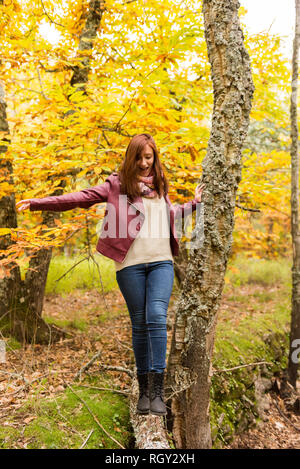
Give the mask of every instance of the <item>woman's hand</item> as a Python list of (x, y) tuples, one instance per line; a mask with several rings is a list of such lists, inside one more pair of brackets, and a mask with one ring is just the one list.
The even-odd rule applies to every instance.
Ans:
[(200, 185), (200, 184), (196, 187), (195, 194), (195, 199), (197, 202), (201, 202), (202, 195), (203, 189), (204, 191), (205, 184)]
[(18, 211), (25, 210), (30, 208), (30, 200), (32, 199), (26, 199), (22, 200), (16, 203), (16, 208), (17, 206)]

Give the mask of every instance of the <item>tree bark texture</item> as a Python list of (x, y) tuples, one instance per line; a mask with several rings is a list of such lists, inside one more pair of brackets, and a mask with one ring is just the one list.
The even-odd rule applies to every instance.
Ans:
[(181, 288), (182, 284), (184, 280), (186, 270), (188, 262), (188, 252), (183, 242), (180, 241), (179, 246), (179, 254), (174, 260), (174, 271), (177, 282), (179, 288)]
[(290, 108), (291, 132), (291, 228), (293, 252), (292, 281), (292, 306), (291, 319), (290, 342), (288, 369), (288, 379), (289, 383), (296, 388), (297, 375), (299, 366), (298, 359), (295, 353), (300, 344), (300, 243), (299, 220), (299, 171), (298, 116), (297, 109), (298, 87), (299, 57), (300, 33), (300, 0), (295, 0), (296, 15), (295, 34), (293, 45), (291, 97)]
[(79, 45), (78, 50), (81, 54), (79, 55), (80, 59), (80, 66), (74, 67), (73, 75), (70, 82), (72, 86), (83, 83), (83, 87), (78, 87), (76, 90), (85, 91), (84, 85), (88, 80), (88, 76), (90, 68), (90, 58), (89, 54), (84, 56), (83, 52), (92, 50), (93, 46), (105, 7), (105, 0), (91, 0), (85, 26), (80, 37)]
[(168, 422), (177, 448), (211, 448), (211, 440), (209, 413), (209, 399), (211, 376), (211, 364), (218, 309), (224, 284), (224, 277), (232, 242), (236, 193), (241, 177), (241, 152), (248, 129), (254, 87), (252, 79), (249, 56), (244, 46), (243, 36), (238, 17), (239, 2), (235, 0), (203, 0), (203, 8), (205, 35), (213, 85), (214, 101), (211, 132), (206, 155), (203, 161), (203, 175), (201, 183), (205, 183), (206, 188), (203, 195), (204, 209), (204, 238), (203, 245), (196, 249), (191, 256), (176, 309), (176, 314), (168, 366), (166, 393), (169, 397), (169, 405), (172, 411)]

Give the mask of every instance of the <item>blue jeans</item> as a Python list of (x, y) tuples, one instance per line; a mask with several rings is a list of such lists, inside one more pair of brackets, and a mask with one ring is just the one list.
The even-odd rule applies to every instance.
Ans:
[(163, 372), (166, 366), (167, 330), (166, 323), (167, 311), (172, 290), (174, 278), (173, 262), (170, 260), (139, 264), (126, 267), (116, 272), (116, 278), (120, 289), (125, 299), (131, 320), (132, 330), (132, 342), (138, 374), (143, 374), (152, 371), (159, 373)]

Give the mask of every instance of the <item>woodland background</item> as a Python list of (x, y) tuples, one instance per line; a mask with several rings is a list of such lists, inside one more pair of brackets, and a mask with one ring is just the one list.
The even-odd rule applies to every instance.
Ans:
[[(102, 183), (109, 174), (118, 169), (130, 138), (137, 133), (149, 132), (156, 141), (170, 185), (170, 198), (175, 203), (182, 203), (190, 199), (201, 176), (201, 165), (208, 144), (213, 106), (212, 86), (200, 2), (168, 0), (142, 1), (106, 1), (100, 4), (102, 18), (90, 48), (79, 49), (91, 2), (85, 1), (8, 1), (0, 2), (0, 78), (3, 89), (10, 135), (4, 159), (11, 162), (13, 170), (10, 179), (3, 170), (0, 179), (0, 198), (13, 196), (18, 200), (76, 191)], [(94, 206), (87, 210), (81, 209), (65, 212), (54, 218), (52, 227), (45, 224), (42, 212), (18, 212), (16, 227), (0, 229), (0, 235), (10, 240), (1, 262), (1, 279), (7, 275), (12, 262), (18, 263), (24, 280), (31, 256), (42, 247), (53, 247), (52, 259), (47, 280), (44, 316), (48, 322), (66, 327), (71, 335), (41, 355), (38, 345), (27, 346), (12, 339), (7, 340), (9, 361), (2, 368), (3, 412), (0, 433), (3, 447), (78, 447), (88, 436), (91, 414), (80, 411), (93, 403), (93, 387), (100, 387), (98, 373), (87, 375), (90, 394), (77, 394), (65, 384), (97, 350), (97, 340), (103, 348), (103, 362), (118, 365), (120, 352), (124, 366), (131, 363), (129, 331), (125, 307), (116, 289), (112, 263), (95, 254), (94, 248), (105, 206)], [(240, 363), (240, 358), (266, 359), (266, 351), (261, 343), (256, 347), (256, 328), (277, 333), (273, 339), (278, 372), (286, 345), (290, 280), (287, 272), (291, 261), (290, 187), (291, 183), (289, 103), (290, 97), (291, 62), (282, 51), (282, 39), (267, 32), (249, 36), (244, 20), (245, 9), (241, 7), (239, 13), (247, 50), (250, 56), (255, 89), (248, 136), (243, 149), (242, 179), (237, 192), (232, 250), (225, 280), (224, 300), (229, 310), (220, 322), (236, 352), (216, 343), (216, 367), (226, 368)], [(99, 412), (113, 435), (122, 435), (124, 446), (132, 444), (126, 406), (114, 393), (99, 398), (103, 407), (94, 407), (92, 414)], [(227, 403), (219, 404), (216, 398), (213, 427), (215, 445), (229, 444), (241, 415)], [(99, 424), (87, 440), (91, 447), (112, 447), (112, 440), (103, 434), (99, 441)], [(40, 31), (46, 21), (60, 32), (60, 41), (52, 45)], [(112, 380), (120, 392), (129, 385), (123, 374), (103, 372), (101, 379)], [(215, 382), (215, 396), (223, 386), (239, 390), (238, 379), (230, 374), (228, 382)], [(236, 290), (256, 286), (250, 307), (244, 303), (250, 291)], [(230, 333), (240, 325), (244, 331), (235, 344)], [(73, 82), (74, 76), (88, 70), (88, 80)], [(84, 258), (89, 258), (68, 276), (65, 272)], [(52, 425), (59, 418), (62, 435), (55, 434)], [(250, 335), (254, 348), (250, 353), (243, 334)], [(118, 334), (111, 339), (111, 317)], [(82, 360), (74, 363), (74, 353), (82, 355)], [(244, 329), (243, 319), (255, 321)], [(52, 421), (42, 421), (46, 414), (53, 415)], [(116, 407), (113, 415), (108, 414), (113, 401)], [(260, 415), (249, 405), (248, 414)], [(240, 429), (244, 431), (250, 422), (246, 419)], [(34, 405), (30, 399), (35, 396), (39, 398)]]
[[(88, 56), (90, 65), (87, 93), (71, 90), (70, 80), (74, 69), (87, 54), (78, 52), (78, 41), (87, 14), (88, 2), (42, 2), (9, 2), (2, 8), (1, 23), (1, 77), (5, 87), (11, 142), (6, 156), (14, 163), (13, 184), (1, 183), (1, 195), (16, 193), (18, 198), (44, 197), (51, 194), (65, 181), (64, 192), (70, 192), (103, 182), (107, 175), (119, 167), (130, 137), (144, 131), (151, 133), (158, 145), (167, 174), (171, 182), (170, 194), (172, 201), (181, 203), (193, 196), (196, 183), (201, 174), (201, 163), (208, 142), (213, 101), (210, 70), (203, 33), (203, 17), (195, 2), (144, 2), (106, 2), (105, 15)], [(243, 153), (243, 173), (237, 196), (233, 255), (241, 251), (257, 258), (264, 257), (273, 258), (288, 254), (290, 249), (289, 198), (290, 176), (289, 133), (290, 62), (281, 52), (281, 39), (266, 32), (248, 37), (246, 27), (243, 23), (243, 8), (239, 8), (246, 46), (250, 55), (255, 89), (249, 134)], [(19, 243), (10, 251), (20, 265), (25, 265), (24, 246), (42, 246), (55, 233), (55, 247), (63, 246), (70, 235), (77, 232), (66, 244), (71, 252), (85, 238), (81, 230), (87, 215), (92, 223), (91, 241), (95, 243), (99, 214), (96, 206), (87, 211), (82, 209), (61, 214), (55, 230), (42, 234), (41, 213), (18, 214), (18, 228), (12, 235)], [(52, 45), (39, 32), (39, 27), (44, 21), (53, 22), (62, 35), (58, 45)], [(71, 109), (80, 111), (79, 115), (63, 115)], [(81, 168), (76, 175), (71, 174), (74, 168)], [(243, 208), (260, 210), (252, 212)]]

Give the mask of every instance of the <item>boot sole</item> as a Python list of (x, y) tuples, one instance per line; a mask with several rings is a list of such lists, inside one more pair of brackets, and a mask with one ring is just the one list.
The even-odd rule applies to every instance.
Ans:
[(142, 415), (147, 415), (151, 412), (149, 410), (147, 411), (141, 411), (137, 409), (137, 414)]
[(167, 415), (167, 412), (163, 412), (161, 413), (150, 410), (150, 413), (153, 415), (159, 416), (163, 416)]

